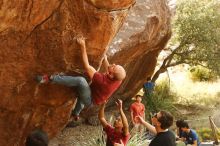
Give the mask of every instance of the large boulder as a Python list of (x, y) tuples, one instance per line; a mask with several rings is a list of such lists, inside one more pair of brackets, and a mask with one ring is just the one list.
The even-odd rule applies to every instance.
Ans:
[[(123, 5), (120, 5), (119, 0), (114, 6), (115, 0), (106, 4), (101, 1), (83, 0), (49, 0), (51, 1), (39, 0), (30, 1), (28, 0), (8, 0), (6, 1), (0, 1), (0, 55), (0, 109), (0, 146), (7, 146), (24, 145), (25, 138), (30, 131), (38, 127), (47, 131), (50, 137), (54, 136), (59, 131), (63, 129), (67, 122), (74, 102), (74, 94), (73, 89), (61, 86), (49, 84), (50, 85), (39, 85), (35, 80), (35, 75), (46, 73), (50, 74), (58, 72), (74, 72), (74, 70), (82, 68), (80, 53), (74, 37), (78, 35), (84, 35), (86, 38), (86, 44), (88, 48), (88, 53), (91, 64), (97, 67), (103, 55), (106, 51), (106, 47), (111, 41), (123, 23), (129, 8), (135, 2), (132, 0), (124, 0)], [(109, 6), (107, 11), (105, 6)]]
[[(147, 77), (153, 74), (156, 64), (158, 54), (165, 46), (170, 36), (170, 12), (166, 0), (137, 0), (134, 5), (134, 0), (110, 0), (106, 1), (100, 0), (49, 0), (51, 1), (39, 0), (32, 1), (26, 0), (21, 0), (17, 1), (13, 0), (3, 1), (0, 0), (0, 59), (0, 117), (0, 145), (5, 146), (24, 145), (25, 138), (31, 130), (38, 127), (44, 129), (51, 138), (65, 127), (74, 104), (75, 94), (74, 89), (52, 84), (44, 85), (39, 85), (35, 80), (36, 75), (45, 73), (52, 74), (58, 72), (74, 73), (77, 70), (82, 70), (82, 66), (80, 52), (76, 43), (75, 39), (77, 35), (84, 35), (86, 39), (87, 50), (91, 64), (97, 68), (99, 68), (102, 57), (107, 51), (111, 62), (122, 64), (126, 69), (128, 75), (120, 88), (113, 96), (125, 99), (134, 95), (140, 88)], [(125, 20), (128, 13), (127, 21)], [(106, 49), (110, 46), (109, 50)]]
[(128, 16), (123, 26), (113, 41), (108, 52), (111, 57), (111, 61), (113, 61), (124, 66), (127, 72), (127, 76), (119, 90), (112, 96), (116, 98), (129, 99), (137, 93), (141, 89), (143, 85), (147, 80), (147, 78), (153, 76), (155, 68), (157, 64), (157, 58), (159, 54), (165, 47), (167, 43), (171, 36), (171, 16), (170, 5), (172, 1), (166, 0), (137, 0), (135, 5), (131, 9), (128, 14)]

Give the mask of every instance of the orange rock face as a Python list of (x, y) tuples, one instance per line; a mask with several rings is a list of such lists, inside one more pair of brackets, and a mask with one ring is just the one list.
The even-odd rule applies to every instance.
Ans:
[(135, 5), (130, 10), (127, 18), (119, 32), (113, 41), (108, 52), (108, 54), (112, 56), (111, 60), (116, 63), (121, 64), (126, 68), (127, 74), (126, 80), (125, 80), (120, 88), (113, 96), (116, 98), (120, 98), (125, 99), (133, 97), (142, 87), (144, 82), (146, 82), (147, 78), (152, 76), (157, 62), (157, 58), (160, 52), (166, 45), (171, 35), (171, 14), (169, 4), (167, 0), (151, 0), (147, 1), (143, 0), (137, 0)]
[[(127, 98), (135, 93), (144, 81), (145, 77), (153, 73), (156, 63), (156, 59), (159, 53), (164, 47), (170, 35), (170, 14), (165, 0), (151, 0), (147, 2), (139, 0), (131, 10), (128, 19), (135, 11), (142, 12), (147, 18), (142, 24), (143, 29), (136, 33), (126, 36), (127, 40), (124, 39), (122, 44), (117, 42), (130, 26), (125, 26), (133, 22), (129, 19), (125, 20), (130, 7), (134, 4), (134, 0), (110, 0), (106, 1), (98, 0), (52, 0), (48, 1), (42, 0), (33, 1), (23, 0), (12, 0), (4, 1), (0, 0), (0, 86), (0, 133), (0, 145), (5, 146), (24, 145), (25, 138), (30, 131), (37, 127), (44, 129), (52, 137), (62, 130), (67, 122), (74, 102), (74, 89), (52, 84), (44, 85), (39, 85), (35, 80), (36, 75), (45, 73), (52, 74), (58, 72), (72, 72), (77, 69), (82, 69), (80, 52), (76, 43), (75, 39), (77, 35), (84, 35), (86, 39), (87, 50), (91, 64), (95, 67), (100, 66), (100, 61), (108, 46), (119, 48), (113, 56), (111, 52), (113, 49), (109, 49), (110, 60), (124, 65), (127, 71), (127, 77), (122, 86), (115, 95)], [(147, 4), (146, 9), (137, 6), (138, 2), (141, 4)], [(112, 41), (118, 30), (119, 31), (116, 40)], [(120, 32), (119, 28), (124, 24)]]
[(130, 6), (134, 4), (135, 0), (111, 0), (107, 1), (107, 0), (106, 1), (102, 0), (86, 0), (95, 6), (96, 7), (100, 9), (108, 10), (109, 11), (116, 10), (120, 10), (129, 8)]

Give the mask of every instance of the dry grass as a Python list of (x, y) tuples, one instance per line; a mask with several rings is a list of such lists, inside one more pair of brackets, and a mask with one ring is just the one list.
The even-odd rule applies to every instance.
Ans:
[[(173, 73), (172, 74), (170, 69), (170, 88), (172, 92), (176, 93), (177, 96), (175, 101), (178, 109), (180, 109), (181, 113), (186, 115), (182, 115), (182, 118), (190, 120), (189, 121), (189, 123), (192, 128), (199, 129), (202, 127), (210, 127), (209, 123), (208, 116), (212, 116), (217, 126), (220, 126), (219, 116), (220, 112), (219, 108), (220, 106), (220, 80), (219, 80), (215, 82), (193, 82), (190, 78), (187, 72), (188, 71), (183, 71), (182, 72), (183, 68), (181, 68), (180, 71)], [(163, 74), (163, 77), (159, 79), (162, 80), (166, 77)]]
[(220, 104), (220, 80), (219, 80), (216, 82), (194, 82), (190, 79), (188, 74), (186, 73), (188, 72), (178, 72), (176, 73), (171, 73), (170, 76), (170, 86), (171, 91), (176, 93), (177, 95), (177, 103), (188, 105), (197, 105), (214, 107), (216, 104)]

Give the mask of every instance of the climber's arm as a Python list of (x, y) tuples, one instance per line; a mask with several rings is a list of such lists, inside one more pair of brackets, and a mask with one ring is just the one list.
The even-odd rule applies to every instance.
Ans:
[(77, 37), (77, 41), (80, 46), (82, 59), (84, 68), (85, 69), (87, 73), (90, 78), (91, 79), (92, 79), (96, 71), (96, 69), (89, 64), (88, 57), (86, 49), (85, 40), (83, 37), (79, 37), (78, 39)]

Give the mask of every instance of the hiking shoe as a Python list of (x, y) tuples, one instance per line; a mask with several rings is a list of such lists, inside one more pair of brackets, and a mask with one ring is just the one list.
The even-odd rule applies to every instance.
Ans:
[(40, 76), (39, 74), (36, 78), (39, 83), (44, 84), (49, 83), (50, 80), (48, 75), (45, 74), (45, 75)]
[(80, 117), (77, 115), (72, 115), (72, 119), (75, 121), (79, 121)]
[(72, 128), (80, 125), (80, 122), (74, 121), (69, 122), (66, 126), (66, 128)]

